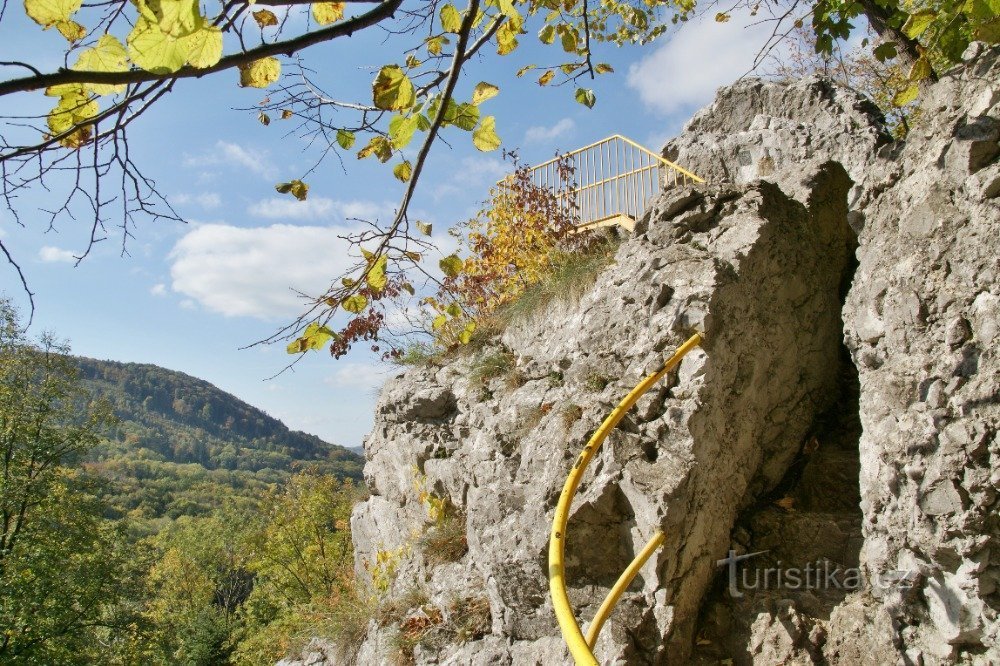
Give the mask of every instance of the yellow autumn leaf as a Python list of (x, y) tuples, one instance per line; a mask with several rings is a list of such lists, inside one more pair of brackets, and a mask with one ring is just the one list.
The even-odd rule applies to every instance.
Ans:
[(132, 62), (144, 70), (158, 74), (167, 74), (179, 70), (187, 61), (188, 56), (184, 42), (163, 32), (157, 23), (152, 22), (144, 18), (139, 18), (134, 28), (127, 38), (128, 54)]
[(388, 65), (381, 68), (373, 84), (373, 102), (377, 108), (385, 110), (403, 110), (412, 107), (415, 101), (415, 91), (412, 83), (399, 66), (393, 65)]
[(473, 133), (473, 143), (477, 149), (484, 152), (488, 152), (497, 149), (501, 144), (501, 140), (495, 130), (495, 117), (491, 116), (487, 116), (482, 119), (479, 125)]
[(156, 24), (163, 33), (176, 38), (187, 36), (202, 28), (206, 22), (200, 11), (198, 0), (136, 0), (142, 17)]
[(223, 33), (217, 26), (206, 26), (201, 29), (183, 38), (184, 46), (187, 53), (187, 61), (190, 66), (200, 69), (208, 68), (218, 63), (222, 56), (223, 46)]
[(281, 69), (281, 63), (277, 58), (271, 57), (266, 57), (244, 65), (239, 65), (240, 77), (240, 86), (244, 87), (265, 88), (277, 81), (280, 77)]
[(499, 88), (492, 84), (485, 82), (479, 82), (476, 86), (473, 92), (472, 99), (472, 104), (478, 105), (498, 95), (499, 93)]
[(314, 20), (321, 26), (331, 24), (342, 19), (344, 15), (345, 7), (345, 3), (341, 2), (320, 2), (311, 4), (311, 12)]
[(82, 0), (25, 0), (24, 5), (27, 15), (33, 20), (44, 28), (48, 28), (69, 21), (72, 14), (79, 10), (82, 5)]
[(267, 9), (261, 9), (252, 13), (254, 19), (262, 30), (264, 27), (278, 26), (278, 20), (275, 14), (271, 11)]
[(88, 91), (80, 84), (64, 84), (66, 85), (51, 88), (46, 91), (47, 95), (60, 96), (60, 101), (47, 117), (47, 126), (53, 136), (67, 135), (60, 138), (60, 144), (69, 148), (78, 148), (89, 142), (92, 136), (92, 127), (86, 122), (99, 114), (99, 106)]
[[(106, 33), (98, 41), (96, 45), (81, 52), (72, 69), (79, 71), (110, 72), (124, 72), (129, 70), (128, 57), (125, 48), (117, 38)], [(98, 95), (105, 95), (124, 92), (126, 86), (122, 84), (87, 84), (88, 88)]]
[(87, 29), (80, 24), (72, 20), (57, 22), (55, 26), (62, 36), (72, 43), (82, 40), (87, 34)]

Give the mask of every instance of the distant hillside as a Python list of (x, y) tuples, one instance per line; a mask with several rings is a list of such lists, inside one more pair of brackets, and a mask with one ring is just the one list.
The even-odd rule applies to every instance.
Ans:
[(87, 468), (113, 483), (108, 490), (108, 499), (119, 515), (127, 513), (140, 520), (203, 514), (230, 499), (253, 497), (282, 481), (294, 470), (310, 466), (343, 478), (361, 479), (362, 457), (349, 449), (328, 443), (315, 436), (289, 429), (280, 421), (203, 380), (153, 365), (78, 358), (81, 380), (93, 396), (109, 400), (119, 421), (105, 442), (88, 456)]

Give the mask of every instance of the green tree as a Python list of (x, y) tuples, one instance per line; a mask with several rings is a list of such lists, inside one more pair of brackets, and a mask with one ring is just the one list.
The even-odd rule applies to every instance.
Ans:
[(239, 663), (268, 664), (280, 659), (297, 636), (322, 635), (330, 623), (330, 614), (345, 599), (354, 599), (353, 552), (349, 523), (352, 506), (363, 497), (360, 490), (348, 481), (341, 481), (329, 475), (304, 472), (293, 476), (285, 486), (268, 494), (261, 503), (261, 526), (253, 538), (253, 570), (256, 575), (256, 584), (244, 610), (247, 630), (237, 650)]
[(92, 663), (112, 654), (124, 654), (139, 626), (136, 613), (125, 600), (134, 589), (136, 563), (118, 526), (103, 519), (103, 505), (95, 498), (93, 483), (69, 465), (96, 442), (108, 418), (106, 409), (88, 403), (75, 378), (74, 367), (65, 356), (66, 348), (47, 335), (36, 342), (30, 341), (19, 324), (17, 314), (7, 301), (0, 300), (0, 663)]
[(255, 517), (251, 514), (229, 506), (208, 517), (181, 516), (151, 541), (158, 557), (149, 574), (150, 600), (147, 606), (147, 617), (154, 628), (150, 643), (150, 660), (156, 663), (201, 665), (208, 666), (227, 663), (242, 622), (241, 609), (254, 586), (254, 578), (249, 566), (251, 552), (247, 539)]

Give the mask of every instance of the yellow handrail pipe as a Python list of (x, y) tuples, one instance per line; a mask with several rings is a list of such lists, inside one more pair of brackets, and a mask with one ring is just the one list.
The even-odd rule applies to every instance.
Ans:
[[(550, 592), (555, 613), (564, 639), (577, 666), (598, 666), (590, 643), (583, 635), (569, 602), (565, 578), (565, 552), (566, 532), (571, 504), (587, 467), (606, 438), (637, 400), (679, 363), (686, 354), (702, 343), (703, 335), (696, 333), (680, 346), (661, 368), (644, 379), (616, 406), (591, 437), (576, 461), (566, 480), (557, 504), (549, 544), (549, 570)], [(598, 613), (601, 625), (610, 613), (621, 594), (644, 563), (659, 544), (655, 536), (619, 580)], [(631, 578), (624, 582), (625, 576), (634, 569)], [(620, 585), (616, 599), (610, 599)], [(595, 643), (597, 632), (592, 632)], [(602, 617), (600, 612), (608, 605)]]
[(604, 624), (618, 602), (622, 594), (630, 585), (643, 566), (657, 549), (665, 542), (665, 534), (658, 530), (641, 551), (634, 559), (616, 582), (595, 615), (588, 628), (586, 639), (587, 643), (591, 650), (595, 647), (597, 639)]

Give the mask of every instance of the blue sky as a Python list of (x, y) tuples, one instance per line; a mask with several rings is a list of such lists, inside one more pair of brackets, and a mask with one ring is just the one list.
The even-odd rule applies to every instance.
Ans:
[[(201, 81), (183, 81), (130, 131), (133, 157), (189, 222), (140, 223), (121, 256), (122, 234), (115, 228), (78, 267), (72, 257), (85, 247), (90, 227), (84, 214), (47, 230), (51, 195), (38, 189), (18, 200), (25, 229), (15, 225), (9, 211), (0, 208), (0, 238), (21, 263), (36, 297), (35, 331), (50, 330), (69, 340), (75, 353), (105, 359), (153, 363), (206, 379), (296, 428), (347, 446), (358, 446), (369, 429), (378, 387), (395, 368), (384, 366), (362, 348), (335, 362), (327, 353), (312, 353), (291, 371), (267, 381), (289, 361), (282, 345), (241, 349), (291, 320), (302, 306), (290, 288), (316, 292), (337, 275), (346, 261), (339, 235), (357, 226), (349, 217), (389, 219), (403, 189), (386, 167), (345, 153), (342, 165), (330, 158), (305, 180), (312, 186), (306, 202), (275, 194), (274, 183), (300, 177), (319, 155), (291, 131), (290, 121), (275, 120), (266, 128), (252, 114), (236, 110), (259, 102), (262, 92), (238, 89), (235, 73), (222, 73)], [(726, 24), (697, 20), (651, 46), (601, 49), (594, 59), (612, 64), (617, 72), (592, 82), (599, 102), (591, 111), (572, 100), (572, 88), (541, 89), (530, 75), (519, 80), (512, 74), (524, 64), (561, 62), (555, 49), (539, 47), (528, 34), (515, 54), (500, 59), (491, 51), (468, 65), (458, 97), (462, 98), (481, 79), (501, 86), (501, 95), (485, 103), (484, 113), (495, 115), (504, 147), (519, 147), (522, 158), (530, 164), (618, 132), (657, 150), (695, 110), (711, 100), (716, 88), (744, 75), (769, 28), (747, 27), (738, 17)], [(468, 217), (507, 170), (498, 153), (476, 152), (467, 134), (452, 128), (435, 147), (411, 210), (434, 225), (436, 238), (450, 252), (446, 228)], [(345, 99), (366, 100), (377, 67), (398, 57), (398, 49), (374, 32), (310, 49), (302, 55), (315, 69), (325, 62), (341, 63), (316, 75)], [(23, 59), (46, 71), (58, 65), (62, 38), (19, 17), (19, 3), (0, 21), (0, 60)], [(0, 116), (43, 109), (53, 101), (36, 93), (3, 97)], [(0, 291), (27, 308), (15, 274), (7, 265), (0, 265)]]

